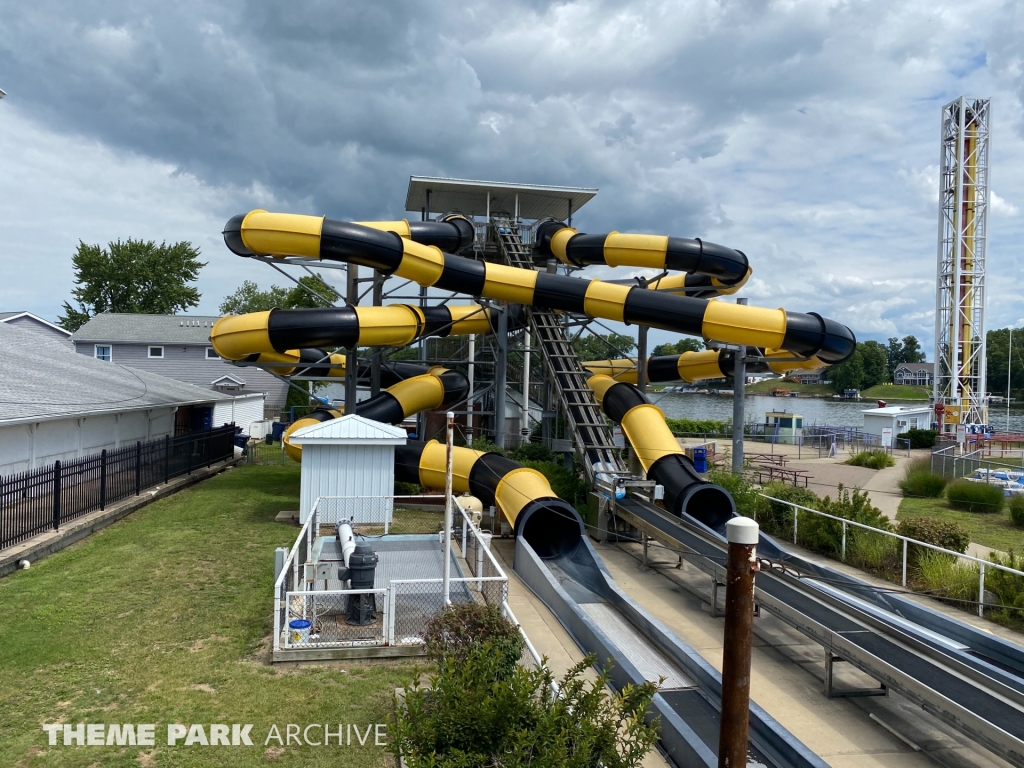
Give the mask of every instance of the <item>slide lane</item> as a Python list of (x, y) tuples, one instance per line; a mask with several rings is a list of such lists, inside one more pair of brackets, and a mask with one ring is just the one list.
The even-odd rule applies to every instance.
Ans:
[[(735, 369), (735, 352), (728, 350), (705, 350), (665, 356), (651, 356), (647, 362), (647, 379), (649, 383), (664, 383), (682, 381), (690, 383), (732, 376)], [(783, 350), (755, 350), (763, 356), (761, 360), (749, 360), (752, 350), (748, 350), (748, 360), (744, 366), (748, 373), (773, 373), (782, 374), (796, 370), (816, 370), (826, 367), (827, 363), (813, 356), (805, 359), (794, 359), (794, 354)], [(581, 361), (582, 366), (593, 374), (607, 375), (617, 381), (633, 384), (637, 384), (637, 360), (632, 358)]]

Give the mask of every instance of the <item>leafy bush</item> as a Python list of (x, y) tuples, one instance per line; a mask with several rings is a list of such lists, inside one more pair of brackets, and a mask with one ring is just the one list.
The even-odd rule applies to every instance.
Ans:
[(528, 461), (549, 462), (553, 463), (555, 457), (551, 450), (546, 446), (538, 442), (528, 442), (522, 444), (512, 452), (511, 457), (515, 460), (521, 462)]
[(534, 461), (522, 461), (523, 466), (529, 467), (541, 472), (547, 479), (556, 495), (561, 499), (577, 507), (586, 503), (586, 497), (589, 490), (588, 484), (562, 465), (550, 462)]
[(1005, 502), (1003, 491), (999, 486), (990, 484), (973, 482), (966, 480), (958, 480), (949, 484), (946, 489), (946, 496), (950, 504), (955, 508), (977, 513), (996, 513), (1001, 510)]
[[(955, 522), (931, 517), (922, 516), (903, 520), (898, 523), (897, 533), (912, 539), (964, 554), (970, 542), (970, 536), (967, 529)], [(925, 552), (933, 552), (923, 547), (911, 545), (908, 548), (908, 564), (917, 565)]]
[(1010, 517), (1014, 524), (1018, 526), (1024, 527), (1024, 496), (1019, 495), (1015, 495), (1009, 499), (1008, 505)]
[(666, 422), (673, 433), (723, 434), (726, 432), (729, 422), (725, 421), (684, 419), (666, 418)]
[[(761, 493), (782, 500), (776, 501), (760, 498), (756, 516), (757, 522), (766, 533), (782, 537), (791, 537), (793, 525), (793, 507), (780, 502), (789, 502), (814, 509), (819, 508), (820, 500), (814, 492), (806, 488), (800, 488), (788, 485), (780, 481), (775, 481), (764, 486)], [(800, 519), (800, 524), (809, 517), (804, 514)]]
[(470, 447), (474, 450), (485, 452), (491, 452), (505, 455), (505, 451), (492, 442), (487, 438), (483, 436), (479, 436), (472, 441)]
[(940, 497), (948, 481), (945, 477), (932, 473), (930, 456), (910, 461), (906, 466), (903, 479), (898, 483), (904, 495), (910, 497)]
[(424, 638), (427, 652), (435, 661), (450, 657), (458, 661), (465, 661), (474, 647), (487, 642), (492, 651), (500, 660), (494, 670), (499, 679), (507, 679), (513, 672), (522, 654), (525, 645), (523, 637), (516, 626), (506, 619), (497, 606), (472, 603), (458, 603), (450, 606), (433, 617), (428, 624)]
[(847, 543), (847, 561), (858, 567), (886, 577), (894, 576), (901, 564), (901, 546), (899, 540), (883, 534), (862, 530), (857, 530), (854, 536)]
[(423, 488), (418, 484), (405, 482), (395, 480), (393, 489), (394, 495), (398, 496), (417, 495), (423, 493)]
[[(986, 610), (987, 617), (1007, 626), (1018, 629), (1024, 626), (1024, 577), (996, 569), (986, 569), (985, 589), (994, 593), (999, 604), (1008, 607)], [(989, 561), (1024, 572), (1024, 556), (1019, 556), (1012, 549), (1004, 557), (996, 553), (990, 554)]]
[(897, 435), (897, 439), (902, 439), (909, 440), (911, 449), (921, 449), (932, 448), (935, 444), (936, 439), (938, 434), (936, 430), (916, 429), (911, 429)]
[(711, 468), (707, 476), (708, 481), (723, 487), (733, 497), (738, 514), (752, 518), (758, 518), (758, 510), (763, 501), (757, 494), (763, 489), (756, 488), (747, 478), (739, 474), (733, 474), (730, 470), (719, 468)]
[(658, 686), (650, 681), (609, 695), (606, 672), (589, 684), (580, 677), (597, 661), (593, 655), (584, 658), (559, 681), (560, 697), (551, 691), (552, 675), (546, 668), (517, 666), (509, 677), (501, 679), (497, 672), (499, 661), (488, 642), (468, 645), (469, 653), (461, 660), (448, 656), (438, 660), (428, 688), (421, 687), (418, 677), (407, 684), (403, 701), (398, 701), (390, 720), (390, 749), (412, 768), (471, 768), (500, 765), (504, 768), (561, 768), (566, 765), (581, 768), (633, 768), (640, 765), (658, 737), (658, 720), (645, 724), (644, 717)]
[(957, 601), (976, 601), (978, 597), (979, 575), (979, 567), (972, 562), (934, 551), (926, 551), (921, 554), (918, 564), (920, 579), (925, 589), (938, 597), (942, 597)]
[(889, 467), (895, 466), (895, 461), (891, 455), (883, 450), (875, 449), (860, 452), (847, 459), (844, 463), (855, 466), (862, 466), (877, 470)]

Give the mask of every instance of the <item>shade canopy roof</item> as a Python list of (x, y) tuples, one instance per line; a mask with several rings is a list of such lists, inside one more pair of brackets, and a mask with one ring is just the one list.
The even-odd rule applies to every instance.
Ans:
[(406, 443), (407, 435), (404, 429), (365, 418), (354, 414), (350, 414), (339, 418), (316, 424), (297, 430), (290, 436), (290, 441), (296, 445), (319, 444), (354, 445), (361, 444), (398, 445)]
[(458, 212), (467, 215), (485, 216), (488, 212), (488, 192), (490, 196), (490, 214), (504, 213), (510, 216), (515, 214), (517, 195), (520, 217), (524, 219), (542, 219), (550, 217), (563, 220), (578, 210), (598, 193), (598, 189), (553, 186), (419, 176), (411, 176), (406, 201), (406, 211), (420, 211), (427, 206), (427, 192), (430, 198), (429, 211), (436, 213)]

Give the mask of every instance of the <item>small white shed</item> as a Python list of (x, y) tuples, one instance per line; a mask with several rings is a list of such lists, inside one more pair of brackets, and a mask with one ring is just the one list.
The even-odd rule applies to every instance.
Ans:
[(388, 498), (386, 515), (390, 521), (394, 481), (394, 446), (405, 444), (407, 437), (405, 430), (353, 414), (300, 429), (291, 435), (291, 442), (302, 447), (300, 506), (300, 523), (307, 521), (318, 496)]
[(893, 440), (898, 435), (911, 429), (930, 429), (932, 409), (927, 405), (919, 406), (888, 406), (863, 411), (865, 433), (881, 437), (883, 428), (891, 428)]

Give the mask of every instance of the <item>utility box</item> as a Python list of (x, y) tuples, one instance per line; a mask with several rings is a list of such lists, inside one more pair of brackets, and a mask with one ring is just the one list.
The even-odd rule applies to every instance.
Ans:
[(398, 427), (384, 424), (352, 414), (297, 430), (290, 437), (291, 442), (302, 447), (300, 499), (300, 523), (306, 522), (318, 497), (366, 497), (383, 501), (387, 506), (385, 513), (389, 522), (392, 513), (394, 485), (394, 446), (406, 444), (406, 431)]

